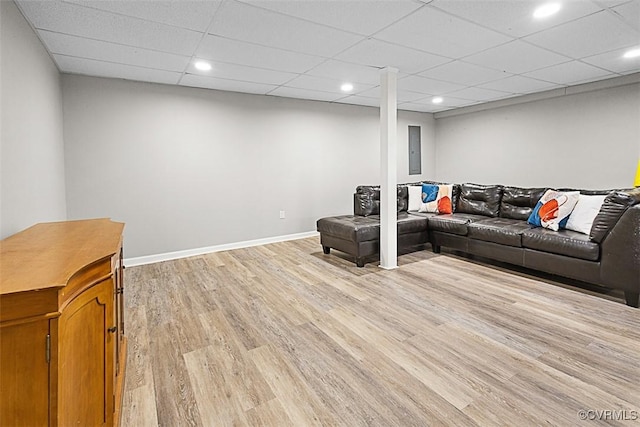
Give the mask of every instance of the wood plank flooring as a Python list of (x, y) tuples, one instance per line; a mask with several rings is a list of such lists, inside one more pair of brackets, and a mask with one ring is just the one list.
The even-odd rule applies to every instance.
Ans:
[[(126, 270), (126, 333), (129, 343), (122, 426), (440, 426), (639, 425), (640, 410), (640, 310), (625, 306), (619, 298), (579, 291), (546, 279), (462, 259), (451, 254), (435, 255), (428, 250), (400, 256), (399, 269), (387, 271), (371, 263), (360, 269), (339, 251), (325, 256), (316, 237), (130, 268)], [(581, 420), (579, 411), (587, 411), (588, 420)]]

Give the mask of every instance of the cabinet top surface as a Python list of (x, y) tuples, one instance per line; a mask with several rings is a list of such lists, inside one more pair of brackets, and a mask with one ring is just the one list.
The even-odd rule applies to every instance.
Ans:
[(0, 294), (7, 294), (32, 290), (63, 287), (75, 273), (94, 262), (112, 256), (119, 251), (124, 224), (105, 219), (70, 221), (38, 224), (0, 241)]

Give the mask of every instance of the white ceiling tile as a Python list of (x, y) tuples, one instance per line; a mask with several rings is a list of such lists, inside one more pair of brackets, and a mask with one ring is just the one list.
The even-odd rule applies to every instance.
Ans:
[(593, 0), (594, 2), (604, 8), (613, 7), (617, 6), (624, 3), (628, 3), (630, 1), (638, 1), (636, 0)]
[(240, 0), (254, 5), (343, 30), (365, 35), (370, 35), (393, 23), (400, 18), (419, 8), (421, 4), (413, 0), (383, 0), (367, 1), (365, 8), (363, 0), (350, 0), (332, 1), (329, 5), (326, 1), (308, 0)]
[(202, 37), (201, 33), (189, 30), (152, 22), (58, 1), (20, 1), (20, 7), (29, 18), (36, 29), (46, 30), (84, 37), (178, 54), (191, 55)]
[(489, 49), (485, 51), (466, 57), (465, 61), (500, 71), (517, 74), (524, 73), (568, 61), (571, 59), (566, 57), (518, 40), (509, 43)]
[(509, 92), (499, 91), (490, 89), (486, 89), (475, 87), (469, 87), (464, 89), (447, 94), (447, 96), (452, 96), (457, 98), (464, 99), (472, 100), (480, 102), (485, 102), (504, 98), (513, 96), (513, 94)]
[(430, 68), (450, 61), (450, 59), (409, 48), (373, 39), (369, 39), (361, 42), (336, 56), (336, 59), (368, 66), (383, 68), (388, 66), (398, 68), (401, 72), (410, 74)]
[(342, 31), (330, 28), (241, 3), (232, 0), (228, 0), (221, 5), (216, 14), (209, 33), (230, 38), (298, 52), (327, 57), (332, 56), (360, 41), (362, 37)]
[(180, 1), (152, 0), (154, 1), (142, 0), (115, 1), (109, 0), (64, 0), (84, 6), (147, 20), (203, 32), (205, 32), (221, 2), (215, 0), (197, 1), (184, 0)]
[(557, 84), (542, 81), (522, 76), (513, 76), (501, 80), (488, 83), (478, 86), (481, 88), (498, 90), (511, 92), (515, 94), (525, 94), (553, 89), (559, 87)]
[(438, 66), (423, 72), (419, 73), (420, 76), (449, 82), (464, 85), (471, 86), (507, 77), (509, 77), (511, 74), (505, 72), (483, 67), (457, 60), (452, 62)]
[(428, 97), (418, 101), (411, 102), (411, 104), (419, 104), (431, 106), (435, 109), (450, 108), (455, 107), (459, 107), (471, 105), (478, 103), (477, 101), (452, 97), (447, 95), (442, 97), (442, 102), (437, 104), (433, 103), (433, 97)]
[(626, 73), (640, 72), (640, 57), (630, 58), (624, 58), (624, 54), (629, 49), (620, 49), (600, 54), (582, 59), (582, 61), (610, 71), (615, 73), (628, 74)]
[(375, 35), (375, 38), (436, 54), (455, 59), (471, 54), (479, 50), (489, 48), (510, 41), (510, 38), (453, 16), (431, 7), (426, 6), (388, 27)]
[(444, 95), (443, 98), (442, 105), (446, 107), (460, 107), (472, 105), (478, 103), (477, 101), (457, 98), (448, 95)]
[(338, 99), (344, 98), (344, 94), (338, 94), (307, 89), (286, 87), (282, 86), (277, 88), (269, 93), (269, 95), (283, 97), (304, 99), (324, 101), (334, 101)]
[(640, 1), (635, 0), (618, 6), (612, 9), (618, 15), (626, 22), (638, 31), (640, 31)]
[(398, 80), (398, 89), (413, 91), (431, 95), (438, 95), (462, 89), (462, 85), (436, 80), (426, 78), (414, 75), (415, 76), (409, 76)]
[(39, 35), (50, 53), (117, 63), (177, 72), (183, 72), (189, 63), (190, 57), (123, 45), (56, 33), (43, 30), (38, 30)]
[(207, 35), (199, 46), (196, 55), (204, 59), (209, 59), (215, 61), (219, 61), (276, 70), (287, 71), (298, 73), (302, 73), (323, 62), (325, 58), (263, 46), (256, 44), (229, 39), (211, 35)]
[(279, 85), (283, 84), (295, 78), (298, 74), (263, 69), (234, 64), (231, 64), (218, 62), (213, 64), (211, 71), (202, 71), (195, 68), (194, 63), (189, 64), (188, 73), (209, 77), (236, 80), (264, 84)]
[[(409, 102), (414, 101), (425, 98), (427, 96), (423, 93), (409, 91), (403, 90), (397, 90), (397, 98), (398, 102)], [(381, 96), (381, 90), (380, 85), (376, 87), (357, 93), (358, 96), (373, 98), (379, 100)]]
[(408, 102), (406, 103), (401, 103), (397, 105), (399, 110), (420, 112), (433, 113), (446, 110), (452, 108), (441, 105), (433, 104), (426, 104), (412, 103)]
[(379, 68), (360, 65), (334, 60), (328, 60), (310, 70), (305, 74), (320, 77), (337, 79), (346, 82), (355, 82), (376, 85), (380, 83), (380, 78), (381, 72)]
[(640, 43), (640, 33), (625, 25), (609, 11), (605, 10), (594, 14), (524, 38), (529, 42), (566, 55), (574, 59), (577, 59)]
[(434, 0), (430, 5), (497, 31), (516, 37), (520, 37), (540, 31), (590, 14), (599, 11), (601, 7), (590, 1), (563, 1), (561, 10), (556, 14), (545, 19), (535, 19), (532, 12), (541, 4), (540, 0), (480, 0), (466, 1)]
[(379, 107), (379, 99), (372, 98), (354, 95), (339, 99), (334, 102), (349, 104), (366, 106), (375, 107)]
[(250, 82), (246, 82), (235, 80), (231, 80), (212, 77), (202, 76), (191, 74), (186, 74), (180, 81), (180, 85), (184, 86), (195, 87), (219, 90), (257, 94), (265, 94), (277, 87), (278, 86)]
[(573, 61), (561, 64), (524, 74), (524, 76), (546, 81), (562, 85), (567, 85), (587, 82), (597, 80), (611, 75), (611, 72), (577, 61)]
[(165, 71), (113, 63), (65, 56), (61, 55), (52, 55), (61, 72), (66, 73), (104, 77), (169, 84), (177, 84), (180, 77), (181, 73)]
[[(330, 79), (306, 75), (302, 75), (286, 83), (287, 87), (329, 92), (337, 94), (343, 97), (350, 94), (341, 91), (340, 88), (344, 82), (337, 79)], [(372, 85), (353, 82), (354, 90), (351, 92), (355, 94), (373, 87)]]

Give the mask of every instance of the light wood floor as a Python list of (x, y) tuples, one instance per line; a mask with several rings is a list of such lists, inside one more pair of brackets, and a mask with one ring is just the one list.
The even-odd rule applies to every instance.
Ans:
[[(129, 347), (123, 415), (123, 426), (407, 426), (450, 425), (454, 426), (635, 425), (640, 406), (640, 311), (610, 298), (572, 290), (549, 281), (446, 255), (433, 255), (429, 250), (401, 256), (399, 270), (385, 271), (370, 263), (360, 270), (341, 253), (323, 254), (318, 238), (309, 238), (126, 269), (126, 330)], [(611, 411), (608, 421), (579, 419), (580, 410)], [(627, 421), (611, 420), (617, 414)]]

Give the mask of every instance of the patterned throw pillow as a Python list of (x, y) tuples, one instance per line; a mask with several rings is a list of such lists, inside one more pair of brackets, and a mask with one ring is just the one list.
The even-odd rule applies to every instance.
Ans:
[(436, 200), (439, 188), (439, 186), (437, 185), (427, 184), (423, 184), (422, 187), (422, 202), (424, 203), (428, 203)]
[(542, 227), (557, 231), (561, 228), (565, 228), (569, 216), (575, 207), (581, 194), (577, 191), (573, 192), (560, 192), (553, 190), (547, 190), (536, 205), (527, 222), (535, 227)]
[(437, 198), (437, 214), (452, 214), (452, 201), (453, 185), (440, 185)]
[(430, 200), (422, 205), (419, 212), (427, 212), (441, 214), (448, 214), (452, 213), (452, 201), (453, 185), (433, 185), (425, 184), (423, 187), (423, 200)]
[(422, 184), (422, 204), (418, 212), (428, 212), (435, 213), (437, 210), (437, 201), (436, 201), (439, 189), (439, 185), (426, 184)]

